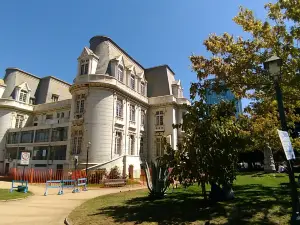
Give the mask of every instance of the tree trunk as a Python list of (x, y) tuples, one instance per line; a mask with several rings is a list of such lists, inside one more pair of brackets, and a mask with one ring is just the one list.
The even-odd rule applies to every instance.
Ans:
[(201, 181), (201, 185), (202, 193), (204, 197), (204, 200), (207, 200), (207, 196), (206, 191), (205, 182), (203, 181)]

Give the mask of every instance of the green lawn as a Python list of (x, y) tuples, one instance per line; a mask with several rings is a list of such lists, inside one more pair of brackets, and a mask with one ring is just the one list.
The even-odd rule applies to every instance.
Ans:
[(179, 188), (172, 193), (169, 191), (165, 199), (152, 201), (147, 197), (147, 191), (145, 190), (126, 192), (104, 196), (89, 200), (74, 210), (69, 217), (71, 221), (74, 225), (101, 224), (109, 225), (118, 224), (143, 224), (148, 225), (161, 224), (204, 224), (208, 221), (212, 224), (234, 224), (238, 225), (251, 224), (288, 224), (291, 211), (288, 183), (288, 177), (282, 174), (270, 175), (257, 173), (253, 174), (246, 174), (238, 176), (234, 186), (235, 196), (235, 200), (227, 202), (223, 202), (214, 204), (203, 199), (200, 195), (200, 188), (197, 186), (193, 186), (186, 189)]
[(7, 200), (20, 198), (24, 198), (30, 195), (32, 194), (30, 192), (26, 193), (23, 193), (15, 191), (11, 193), (10, 194), (9, 189), (0, 189), (0, 200)]

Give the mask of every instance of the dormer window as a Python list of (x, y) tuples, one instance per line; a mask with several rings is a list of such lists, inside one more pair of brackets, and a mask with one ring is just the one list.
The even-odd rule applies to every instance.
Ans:
[(130, 88), (134, 90), (135, 90), (135, 76), (133, 75), (131, 75), (130, 80)]
[(51, 100), (53, 101), (51, 102), (57, 102), (59, 100), (59, 96), (58, 95), (52, 94)]
[(123, 81), (123, 77), (124, 71), (123, 66), (119, 65), (118, 67), (117, 76), (116, 75), (117, 80), (121, 81), (122, 83)]
[(28, 92), (24, 90), (21, 90), (20, 92), (19, 101), (26, 103), (27, 97)]
[(89, 66), (89, 60), (81, 60), (80, 71), (80, 75), (83, 75), (88, 74)]

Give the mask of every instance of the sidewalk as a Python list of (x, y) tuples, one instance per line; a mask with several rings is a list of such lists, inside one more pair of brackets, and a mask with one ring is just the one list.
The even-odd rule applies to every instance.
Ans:
[[(87, 200), (95, 197), (112, 193), (117, 193), (121, 191), (137, 190), (138, 189), (144, 188), (143, 186), (135, 187), (107, 188), (96, 189), (85, 192), (75, 193), (71, 193), (71, 190), (67, 190), (64, 195), (57, 195), (58, 190), (53, 189), (48, 192), (48, 196), (43, 196), (45, 189), (43, 186), (34, 185), (30, 185), (28, 190), (34, 193), (34, 195), (26, 199), (17, 201), (3, 202), (0, 203), (0, 225), (11, 225), (15, 224), (30, 225), (40, 225), (45, 224), (58, 225), (62, 225), (65, 218), (73, 209), (81, 204)], [(0, 181), (0, 188), (10, 188), (11, 182), (4, 182)]]

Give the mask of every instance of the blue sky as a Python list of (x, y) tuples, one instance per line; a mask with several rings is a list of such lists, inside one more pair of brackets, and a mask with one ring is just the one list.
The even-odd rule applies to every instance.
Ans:
[(110, 37), (146, 68), (167, 63), (175, 72), (177, 79), (182, 80), (185, 94), (188, 98), (190, 82), (196, 81), (196, 74), (191, 71), (189, 57), (192, 53), (204, 55), (208, 54), (202, 44), (210, 33), (218, 33), (229, 32), (230, 34), (243, 36), (243, 31), (231, 20), (238, 13), (238, 7), (242, 5), (254, 10), (258, 17), (264, 19), (266, 15), (263, 6), (268, 1), (264, 0), (153, 0), (144, 1), (138, 0), (117, 0), (113, 1), (103, 0), (62, 0), (43, 1), (39, 0), (11, 0), (1, 2), (0, 13), (0, 71), (4, 77), (6, 67), (16, 67), (40, 76), (52, 75), (71, 83), (76, 73), (77, 59), (84, 46), (89, 46), (89, 39), (95, 35), (105, 35)]

